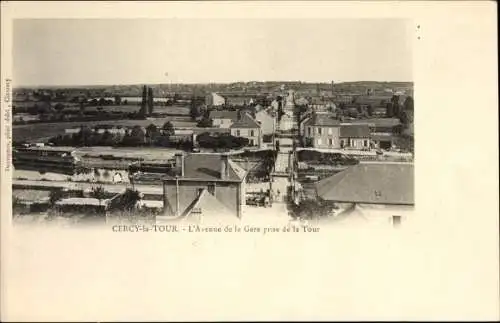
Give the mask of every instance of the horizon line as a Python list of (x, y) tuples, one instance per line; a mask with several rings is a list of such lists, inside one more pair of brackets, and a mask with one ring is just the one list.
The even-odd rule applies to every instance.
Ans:
[[(155, 86), (160, 86), (164, 85), (168, 86), (179, 85), (228, 85), (240, 83), (286, 83), (317, 84), (326, 84), (331, 85), (331, 81), (311, 81), (289, 80), (285, 81), (281, 80), (261, 81), (249, 80), (251, 81), (214, 82), (187, 82), (165, 83), (149, 83), (145, 82), (129, 83), (121, 83), (99, 84), (79, 84), (57, 85), (14, 85), (12, 89), (21, 88), (50, 88), (57, 87), (61, 88), (84, 87), (99, 87), (122, 86), (136, 86), (140, 85)], [(357, 81), (333, 81), (335, 85), (353, 83), (409, 83), (413, 84), (415, 81), (386, 81), (361, 80)]]

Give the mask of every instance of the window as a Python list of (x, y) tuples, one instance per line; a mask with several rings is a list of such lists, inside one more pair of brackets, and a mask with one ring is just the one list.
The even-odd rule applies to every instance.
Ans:
[(328, 135), (332, 135), (333, 133), (333, 129), (332, 128), (328, 128)]
[(368, 147), (368, 140), (364, 140), (364, 146), (367, 147)]
[(240, 134), (240, 130), (236, 130), (236, 136), (239, 137), (240, 137), (241, 133)]
[(351, 145), (352, 147), (356, 147), (356, 141), (355, 140), (351, 140)]
[(318, 134), (321, 135), (322, 135), (322, 128), (320, 127), (316, 128), (318, 129)]
[(252, 139), (249, 140), (249, 145), (252, 146), (254, 146), (254, 140)]
[(332, 146), (333, 144), (333, 139), (330, 138), (329, 141), (329, 145)]
[(308, 133), (310, 137), (312, 134), (312, 128), (310, 127), (308, 127)]
[(253, 137), (254, 135), (254, 130), (251, 130), (250, 132), (250, 136)]
[(317, 139), (317, 144), (318, 146), (322, 144), (322, 139)]

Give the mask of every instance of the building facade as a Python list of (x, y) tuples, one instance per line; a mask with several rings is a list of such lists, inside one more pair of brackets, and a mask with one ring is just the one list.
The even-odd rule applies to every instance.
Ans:
[(356, 125), (350, 124), (341, 124), (340, 131), (340, 144), (341, 148), (345, 149), (366, 150), (370, 149), (371, 145), (370, 144), (370, 130), (367, 124), (360, 124)]
[(213, 127), (222, 128), (230, 128), (236, 119), (237, 120), (238, 115), (238, 111), (211, 111), (209, 115), (210, 120), (212, 121), (212, 125)]
[(210, 194), (210, 198), (215, 201), (220, 205), (219, 211), (221, 214), (241, 217), (242, 213), (241, 209), (245, 202), (245, 184), (246, 172), (235, 163), (231, 161), (227, 155), (209, 154), (193, 154), (185, 156), (182, 154), (177, 154), (173, 173), (169, 174), (163, 181), (164, 203), (164, 216), (170, 216), (185, 217), (194, 214), (200, 216), (213, 213), (203, 209), (200, 205), (200, 199), (205, 199), (207, 194)]
[(263, 135), (270, 135), (276, 132), (276, 118), (267, 111), (265, 110), (261, 110), (256, 113), (255, 118), (255, 119), (260, 125), (261, 130)]
[(247, 113), (241, 113), (236, 121), (230, 126), (231, 135), (237, 137), (241, 137), (249, 139), (249, 146), (260, 147), (263, 143), (263, 137), (261, 128), (258, 122), (254, 119)]
[(209, 94), (205, 97), (205, 104), (208, 106), (224, 106), (226, 101), (225, 98), (217, 93), (214, 92)]
[(340, 135), (340, 122), (331, 115), (329, 114), (322, 114), (314, 113), (311, 117), (305, 120), (302, 127), (304, 140), (307, 146), (310, 146), (314, 148), (341, 148)]
[(375, 163), (359, 164), (315, 183), (316, 192), (318, 197), (325, 201), (329, 201), (344, 206), (342, 211), (327, 220), (333, 223), (350, 222), (349, 221), (398, 226), (409, 220), (414, 210), (414, 168), (412, 163)]

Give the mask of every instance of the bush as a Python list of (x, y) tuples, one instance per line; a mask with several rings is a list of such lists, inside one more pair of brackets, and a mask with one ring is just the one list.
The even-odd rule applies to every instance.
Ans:
[(246, 146), (249, 144), (249, 140), (245, 138), (240, 137), (236, 137), (228, 134), (224, 134), (217, 136), (213, 136), (208, 133), (201, 133), (197, 138), (198, 143), (200, 147), (204, 148), (221, 149), (238, 149)]
[(333, 202), (317, 199), (308, 199), (300, 201), (298, 205), (293, 203), (291, 209), (292, 213), (292, 217), (297, 218), (309, 218), (309, 219), (317, 217), (322, 217), (326, 216), (331, 215), (333, 210), (338, 208)]

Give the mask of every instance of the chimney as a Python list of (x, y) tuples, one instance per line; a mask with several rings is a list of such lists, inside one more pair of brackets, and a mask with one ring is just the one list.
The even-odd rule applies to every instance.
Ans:
[(228, 155), (224, 154), (222, 156), (221, 154), (220, 178), (223, 179), (223, 180), (228, 178), (229, 176), (229, 168)]
[(175, 154), (176, 166), (175, 164), (179, 176), (184, 177), (184, 156), (182, 153), (179, 153)]

